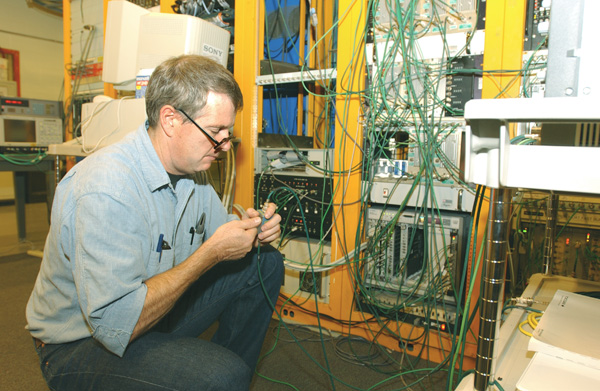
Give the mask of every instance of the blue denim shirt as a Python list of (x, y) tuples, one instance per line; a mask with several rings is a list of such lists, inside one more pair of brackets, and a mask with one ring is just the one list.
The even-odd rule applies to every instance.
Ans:
[[(213, 188), (189, 178), (180, 179), (174, 188), (151, 143), (145, 124), (122, 140), (95, 153), (73, 167), (57, 186), (53, 203), (50, 228), (39, 273), (26, 309), (28, 328), (33, 336), (49, 344), (69, 342), (92, 336), (114, 353), (122, 357), (141, 312), (147, 291), (144, 281), (182, 262), (221, 225), (235, 217), (227, 214)], [(204, 235), (190, 233), (190, 229), (197, 226), (203, 212), (206, 217)], [(169, 246), (161, 246), (159, 241), (161, 237)]]

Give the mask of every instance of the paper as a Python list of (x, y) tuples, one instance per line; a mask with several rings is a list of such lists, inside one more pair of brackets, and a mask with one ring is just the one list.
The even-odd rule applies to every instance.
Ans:
[(560, 290), (558, 290), (542, 317), (533, 333), (529, 343), (529, 350), (539, 352), (567, 360), (596, 369), (600, 371), (600, 300), (593, 298)]
[(580, 365), (570, 361), (541, 353), (536, 353), (516, 386), (517, 391), (564, 391), (568, 390), (587, 391), (595, 391), (600, 390), (600, 371), (595, 369)]

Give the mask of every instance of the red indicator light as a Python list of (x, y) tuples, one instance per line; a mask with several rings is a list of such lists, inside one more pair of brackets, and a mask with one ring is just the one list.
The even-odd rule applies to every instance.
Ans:
[(442, 323), (440, 329), (442, 331), (446, 331), (446, 324)]
[(3, 105), (18, 106), (26, 106), (27, 104), (25, 100), (7, 99), (3, 99), (2, 102)]
[(568, 238), (566, 238), (565, 243), (567, 245), (569, 245), (570, 241), (570, 239)]

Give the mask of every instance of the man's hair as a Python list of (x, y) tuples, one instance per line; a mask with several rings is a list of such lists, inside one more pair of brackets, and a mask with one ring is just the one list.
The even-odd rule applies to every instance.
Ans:
[(146, 111), (150, 128), (154, 127), (159, 123), (160, 109), (166, 105), (171, 105), (186, 112), (193, 118), (201, 115), (206, 103), (209, 92), (224, 94), (229, 97), (237, 112), (243, 107), (243, 99), (241, 91), (232, 74), (220, 64), (209, 58), (197, 55), (183, 55), (171, 58), (165, 61), (154, 70), (150, 78), (145, 92), (146, 106)]

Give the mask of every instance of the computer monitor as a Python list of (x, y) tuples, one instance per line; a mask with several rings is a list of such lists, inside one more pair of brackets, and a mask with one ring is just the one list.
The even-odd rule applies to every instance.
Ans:
[(183, 54), (195, 54), (209, 56), (226, 67), (229, 51), (230, 35), (228, 31), (202, 19), (188, 15), (150, 12), (144, 8), (123, 0), (113, 0), (108, 3), (103, 71), (102, 81), (114, 84), (116, 89), (134, 90), (136, 77), (142, 69), (146, 70), (154, 68), (168, 58)]

